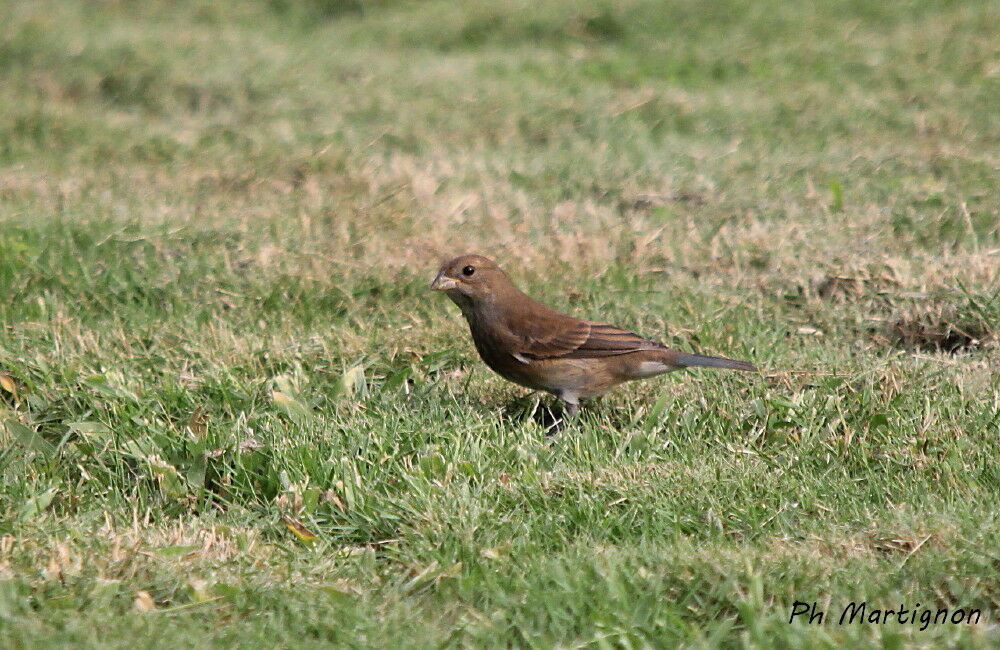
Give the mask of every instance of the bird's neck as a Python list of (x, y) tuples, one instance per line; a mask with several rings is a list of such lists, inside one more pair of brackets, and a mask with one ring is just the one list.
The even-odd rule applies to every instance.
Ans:
[(478, 298), (474, 301), (468, 300), (466, 304), (456, 301), (470, 325), (475, 329), (487, 330), (499, 327), (510, 330), (516, 330), (513, 324), (520, 320), (541, 318), (550, 316), (550, 312), (555, 313), (548, 307), (536, 301), (512, 285), (500, 288), (499, 290)]

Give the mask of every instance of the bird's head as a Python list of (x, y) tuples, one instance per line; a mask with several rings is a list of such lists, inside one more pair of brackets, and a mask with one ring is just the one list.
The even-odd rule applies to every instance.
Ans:
[(491, 259), (478, 255), (472, 254), (457, 257), (443, 264), (431, 285), (431, 289), (443, 291), (463, 310), (481, 303), (510, 285), (508, 277)]

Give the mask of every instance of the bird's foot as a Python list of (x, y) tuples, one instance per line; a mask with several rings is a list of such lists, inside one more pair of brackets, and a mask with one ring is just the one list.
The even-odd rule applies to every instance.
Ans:
[(545, 430), (546, 435), (550, 437), (560, 432), (572, 422), (578, 415), (580, 410), (580, 406), (578, 402), (563, 402), (563, 407), (562, 412), (558, 418), (549, 426)]

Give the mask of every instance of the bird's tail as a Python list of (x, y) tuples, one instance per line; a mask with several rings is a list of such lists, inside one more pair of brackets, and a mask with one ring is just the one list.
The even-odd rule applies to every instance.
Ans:
[(673, 361), (678, 365), (682, 367), (710, 367), (736, 370), (740, 371), (751, 372), (756, 370), (755, 366), (749, 362), (730, 359), (722, 357), (708, 356), (695, 354), (679, 353), (674, 357)]

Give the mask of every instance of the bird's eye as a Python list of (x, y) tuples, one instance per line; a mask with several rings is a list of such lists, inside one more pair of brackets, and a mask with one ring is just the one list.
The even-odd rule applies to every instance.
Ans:
[(472, 266), (465, 266), (462, 270), (463, 275), (468, 276), (472, 276), (475, 272), (475, 268)]

